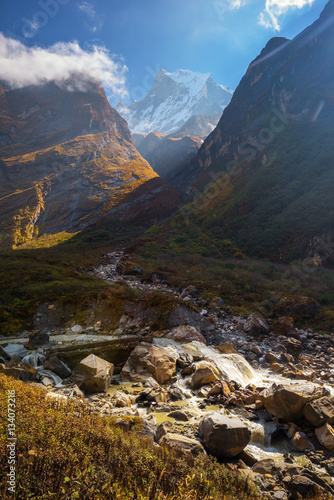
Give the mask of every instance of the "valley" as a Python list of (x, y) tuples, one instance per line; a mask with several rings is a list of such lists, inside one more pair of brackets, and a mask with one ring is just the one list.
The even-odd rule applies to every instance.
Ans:
[[(160, 69), (149, 86), (144, 81), (145, 96), (137, 100), (123, 88), (127, 69), (122, 56), (111, 55), (105, 47), (81, 49), (78, 42), (44, 48), (15, 41), (0, 33), (0, 43), (20, 61), (33, 56), (44, 61), (30, 79), (28, 65), (19, 79), (7, 62), (0, 71), (0, 401), (1, 412), (0, 459), (2, 470), (10, 470), (11, 491), (5, 482), (0, 482), (0, 497), (5, 499), (224, 500), (326, 500), (334, 497), (334, 226), (333, 219), (334, 99), (334, 0), (329, 0), (318, 18), (294, 37), (273, 36), (249, 65), (234, 91), (207, 72)], [(8, 398), (15, 394), (15, 468), (8, 469), (9, 421), (13, 425), (13, 411), (7, 409)], [(97, 20), (95, 8), (86, 2), (71, 7)], [(236, 15), (245, 5), (228, 8), (228, 16)], [(207, 64), (213, 64), (214, 54), (207, 53)], [(48, 79), (43, 72), (46, 66), (54, 76)]]

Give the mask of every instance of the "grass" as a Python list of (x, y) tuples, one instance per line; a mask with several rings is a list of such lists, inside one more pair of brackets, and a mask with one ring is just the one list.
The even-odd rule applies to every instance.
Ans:
[[(273, 263), (266, 259), (249, 258), (217, 228), (214, 235), (191, 223), (184, 229), (181, 216), (177, 214), (164, 222), (149, 229), (144, 236), (140, 235), (141, 227), (121, 226), (111, 221), (78, 234), (70, 235), (66, 233), (35, 238), (25, 249), (0, 253), (0, 334), (13, 333), (25, 327), (30, 327), (29, 321), (39, 304), (56, 300), (76, 305), (95, 299), (102, 293), (111, 293), (111, 300), (114, 296), (107, 284), (83, 272), (95, 265), (101, 256), (122, 245), (128, 245), (127, 249), (144, 270), (143, 278), (148, 280), (153, 273), (161, 275), (170, 285), (182, 288), (190, 284), (195, 285), (200, 295), (208, 300), (221, 296), (233, 313), (247, 315), (255, 310), (269, 318), (275, 315), (275, 306), (282, 296), (293, 294), (303, 296), (312, 296), (320, 302), (322, 310), (314, 319), (300, 322), (297, 326), (314, 328), (321, 332), (328, 332), (334, 327), (334, 271), (306, 265), (299, 261), (294, 261), (290, 264)], [(170, 303), (166, 301), (157, 322), (157, 327), (164, 322)], [(147, 302), (153, 301), (148, 295)]]
[[(30, 248), (5, 252), (0, 253), (0, 334), (14, 333), (25, 327), (31, 327), (30, 320), (40, 303), (56, 300), (75, 304), (80, 304), (87, 300), (96, 298), (103, 292), (107, 293), (110, 287), (104, 282), (88, 275), (86, 271), (99, 261), (101, 255), (111, 252), (115, 246), (133, 237), (138, 229), (130, 227), (120, 227), (111, 222), (71, 237), (66, 233), (33, 240)], [(47, 247), (41, 248), (41, 243)]]
[(163, 276), (170, 285), (178, 287), (195, 286), (201, 296), (208, 300), (221, 296), (233, 312), (247, 315), (252, 312), (257, 311), (267, 317), (274, 317), (276, 305), (281, 298), (287, 295), (312, 296), (320, 302), (323, 310), (313, 319), (298, 322), (300, 327), (313, 327), (322, 332), (328, 332), (333, 328), (334, 306), (334, 274), (332, 270), (307, 265), (300, 261), (293, 261), (289, 264), (274, 263), (267, 259), (247, 257), (233, 241), (224, 237), (223, 231), (219, 231), (219, 226), (214, 235), (196, 223), (191, 223), (185, 228), (181, 215), (176, 214), (172, 218), (149, 230), (141, 240), (128, 249), (143, 268), (147, 278), (155, 272)]
[[(0, 440), (0, 465), (3, 472), (0, 484), (0, 496), (4, 499), (66, 499), (164, 500), (210, 500), (255, 499), (260, 498), (253, 484), (244, 480), (235, 471), (231, 471), (207, 456), (192, 457), (163, 448), (155, 449), (150, 440), (142, 435), (140, 419), (134, 419), (132, 429), (127, 432), (122, 429), (110, 418), (104, 418), (88, 413), (82, 405), (73, 402), (57, 403), (46, 397), (46, 391), (14, 380), (0, 374), (0, 401), (1, 415)], [(8, 459), (6, 414), (7, 410), (7, 391), (14, 391), (16, 399), (16, 443), (17, 473), (16, 494), (8, 493), (4, 478)]]

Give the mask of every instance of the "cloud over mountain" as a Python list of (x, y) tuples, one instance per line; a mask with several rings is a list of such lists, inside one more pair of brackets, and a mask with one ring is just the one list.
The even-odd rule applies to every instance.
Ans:
[(127, 95), (125, 75), (128, 67), (119, 61), (104, 48), (96, 45), (89, 50), (83, 50), (77, 42), (66, 43), (62, 42), (57, 43), (48, 48), (35, 47), (28, 47), (15, 39), (9, 38), (0, 33), (0, 80), (5, 80), (13, 89), (33, 84), (38, 84), (53, 81), (61, 85), (75, 74), (83, 76), (75, 80), (75, 89), (84, 90), (88, 80), (94, 79), (102, 82), (108, 93), (122, 98)]
[(285, 14), (291, 9), (301, 9), (307, 5), (311, 5), (315, 0), (266, 0), (265, 9), (260, 15), (259, 20), (260, 24), (268, 28), (273, 28), (278, 31), (280, 31), (280, 17)]

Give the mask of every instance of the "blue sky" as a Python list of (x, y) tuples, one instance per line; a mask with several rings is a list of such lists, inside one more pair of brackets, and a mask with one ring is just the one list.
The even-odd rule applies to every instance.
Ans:
[[(6, 38), (15, 38), (28, 47), (49, 47), (58, 42), (77, 42), (81, 49), (91, 51), (93, 46), (101, 46), (110, 52), (112, 61), (117, 65), (112, 69), (122, 68), (128, 95), (123, 97), (127, 101), (143, 97), (152, 85), (154, 75), (161, 67), (172, 72), (180, 68), (211, 73), (217, 82), (235, 89), (250, 62), (257, 56), (269, 39), (275, 36), (293, 37), (318, 18), (327, 0), (89, 0), (12, 0), (0, 6), (0, 30)], [(117, 99), (110, 91), (111, 101)], [(128, 68), (124, 74), (124, 64)]]

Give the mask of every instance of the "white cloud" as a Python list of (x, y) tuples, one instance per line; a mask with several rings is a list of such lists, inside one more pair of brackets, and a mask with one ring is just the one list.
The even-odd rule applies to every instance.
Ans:
[(85, 1), (80, 4), (77, 4), (78, 9), (83, 12), (88, 16), (89, 20), (88, 25), (90, 30), (94, 33), (98, 31), (103, 25), (102, 18), (96, 11), (94, 7), (91, 3)]
[(229, 2), (231, 9), (238, 9), (240, 8), (246, 4), (246, 0), (230, 0)]
[(87, 2), (82, 2), (84, 3), (80, 4), (77, 5), (79, 9), (80, 10), (86, 13), (89, 17), (93, 18), (96, 17), (96, 12), (93, 5)]
[(74, 87), (83, 91), (88, 80), (101, 80), (108, 93), (121, 98), (127, 96), (125, 75), (127, 68), (124, 64), (118, 61), (103, 47), (93, 46), (90, 51), (83, 50), (77, 42), (67, 43), (60, 42), (46, 49), (38, 47), (28, 47), (14, 39), (5, 37), (0, 31), (0, 79), (5, 80), (11, 87), (16, 88), (28, 85), (44, 83), (52, 80), (62, 86), (68, 78), (73, 80), (73, 75), (81, 75), (75, 79)]
[(285, 14), (291, 9), (301, 9), (307, 5), (311, 5), (316, 0), (266, 0), (265, 9), (260, 15), (259, 19), (259, 23), (267, 28), (273, 28), (278, 31), (280, 31), (280, 17)]
[(228, 11), (237, 10), (239, 9), (246, 4), (246, 0), (214, 0), (213, 5), (219, 17), (222, 21), (225, 16), (225, 15)]

